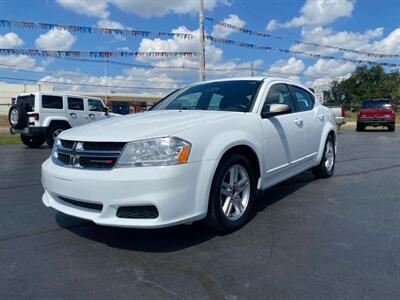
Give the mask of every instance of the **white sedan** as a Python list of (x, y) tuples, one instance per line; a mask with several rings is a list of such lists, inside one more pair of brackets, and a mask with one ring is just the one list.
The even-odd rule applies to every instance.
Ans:
[(180, 89), (169, 95), (156, 105), (148, 112), (104, 120), (62, 132), (54, 146), (51, 156), (42, 166), (42, 181), (45, 191), (42, 198), (44, 204), (68, 215), (90, 220), (97, 224), (124, 227), (157, 228), (201, 220), (221, 232), (231, 232), (243, 226), (250, 218), (256, 199), (256, 191), (263, 190), (309, 169), (319, 178), (329, 177), (334, 173), (336, 144), (336, 128), (333, 112), (316, 101), (311, 91), (300, 84), (284, 79), (251, 77), (197, 83)]

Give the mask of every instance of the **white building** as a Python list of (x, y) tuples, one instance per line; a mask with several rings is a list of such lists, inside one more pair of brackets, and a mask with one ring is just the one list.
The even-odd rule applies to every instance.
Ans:
[(8, 115), (8, 110), (17, 94), (21, 93), (40, 92), (40, 91), (45, 92), (51, 92), (54, 90), (52, 85), (46, 84), (18, 84), (0, 82), (0, 115)]

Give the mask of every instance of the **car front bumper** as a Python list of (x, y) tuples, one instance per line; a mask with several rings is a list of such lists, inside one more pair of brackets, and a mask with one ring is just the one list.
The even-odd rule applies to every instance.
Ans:
[[(66, 214), (80, 218), (90, 220), (100, 225), (123, 227), (152, 228), (165, 227), (183, 223), (189, 223), (204, 218), (207, 212), (209, 193), (215, 161), (205, 161), (174, 166), (125, 168), (115, 168), (111, 170), (84, 170), (58, 166), (49, 159), (42, 164), (42, 181), (45, 191), (42, 198), (44, 204)], [(159, 215), (155, 218), (123, 218), (117, 216), (118, 208), (127, 206), (156, 206)], [(102, 205), (102, 209), (98, 210), (74, 205), (73, 201)], [(63, 199), (73, 200), (69, 202), (63, 201)]]

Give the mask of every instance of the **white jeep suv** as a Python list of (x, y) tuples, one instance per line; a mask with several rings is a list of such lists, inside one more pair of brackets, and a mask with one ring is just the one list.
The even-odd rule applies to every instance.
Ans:
[(336, 138), (335, 118), (331, 110), (320, 104), (306, 87), (285, 79), (251, 77), (204, 82), (182, 88), (169, 95), (147, 112), (98, 122), (62, 132), (54, 146), (51, 156), (42, 166), (42, 182), (45, 190), (42, 200), (44, 204), (66, 214), (93, 221), (101, 225), (149, 228), (163, 227), (205, 219), (205, 223), (222, 232), (230, 232), (244, 225), (250, 218), (256, 199), (256, 192), (267, 188), (309, 169), (320, 179), (333, 175), (335, 160)]
[(61, 131), (108, 117), (108, 110), (100, 98), (89, 97), (78, 95), (48, 92), (49, 93), (36, 92), (38, 93), (20, 94), (16, 97), (16, 103), (10, 107), (8, 118), (9, 118), (10, 132), (14, 134), (20, 133), (22, 142), (27, 146), (33, 148), (39, 147), (46, 141), (49, 146), (52, 147), (55, 139)]

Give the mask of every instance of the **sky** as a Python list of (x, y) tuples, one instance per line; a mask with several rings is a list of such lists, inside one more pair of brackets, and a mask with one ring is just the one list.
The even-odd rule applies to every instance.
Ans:
[[(177, 32), (187, 32), (196, 35), (194, 39), (143, 37), (126, 37), (81, 33), (72, 33), (65, 31), (0, 27), (0, 48), (57, 50), (106, 51), (198, 51), (198, 14), (199, 0), (2, 0), (0, 4), (0, 19), (110, 28), (119, 28), (152, 31)], [(205, 16), (237, 26), (298, 40), (376, 53), (400, 54), (400, 0), (267, 0), (263, 1), (249, 0), (205, 0)], [(101, 85), (107, 85), (108, 92), (127, 92), (141, 94), (164, 94), (175, 88), (198, 80), (199, 59), (195, 57), (153, 58), (129, 58), (111, 59), (126, 65), (112, 63), (79, 61), (59, 58), (31, 57), (23, 55), (0, 56), (0, 81), (11, 82), (37, 81), (53, 83), (56, 89), (73, 91), (107, 89)], [(299, 81), (310, 87), (327, 89), (331, 80), (347, 78), (355, 68), (356, 64), (335, 60), (317, 59), (304, 56), (248, 49), (206, 41), (206, 79), (252, 75), (251, 66), (254, 75), (284, 77)], [(205, 33), (212, 36), (261, 45), (333, 56), (384, 62), (400, 63), (400, 58), (382, 59), (372, 58), (334, 50), (300, 44), (293, 44), (287, 41), (248, 35), (230, 30), (205, 22)]]

